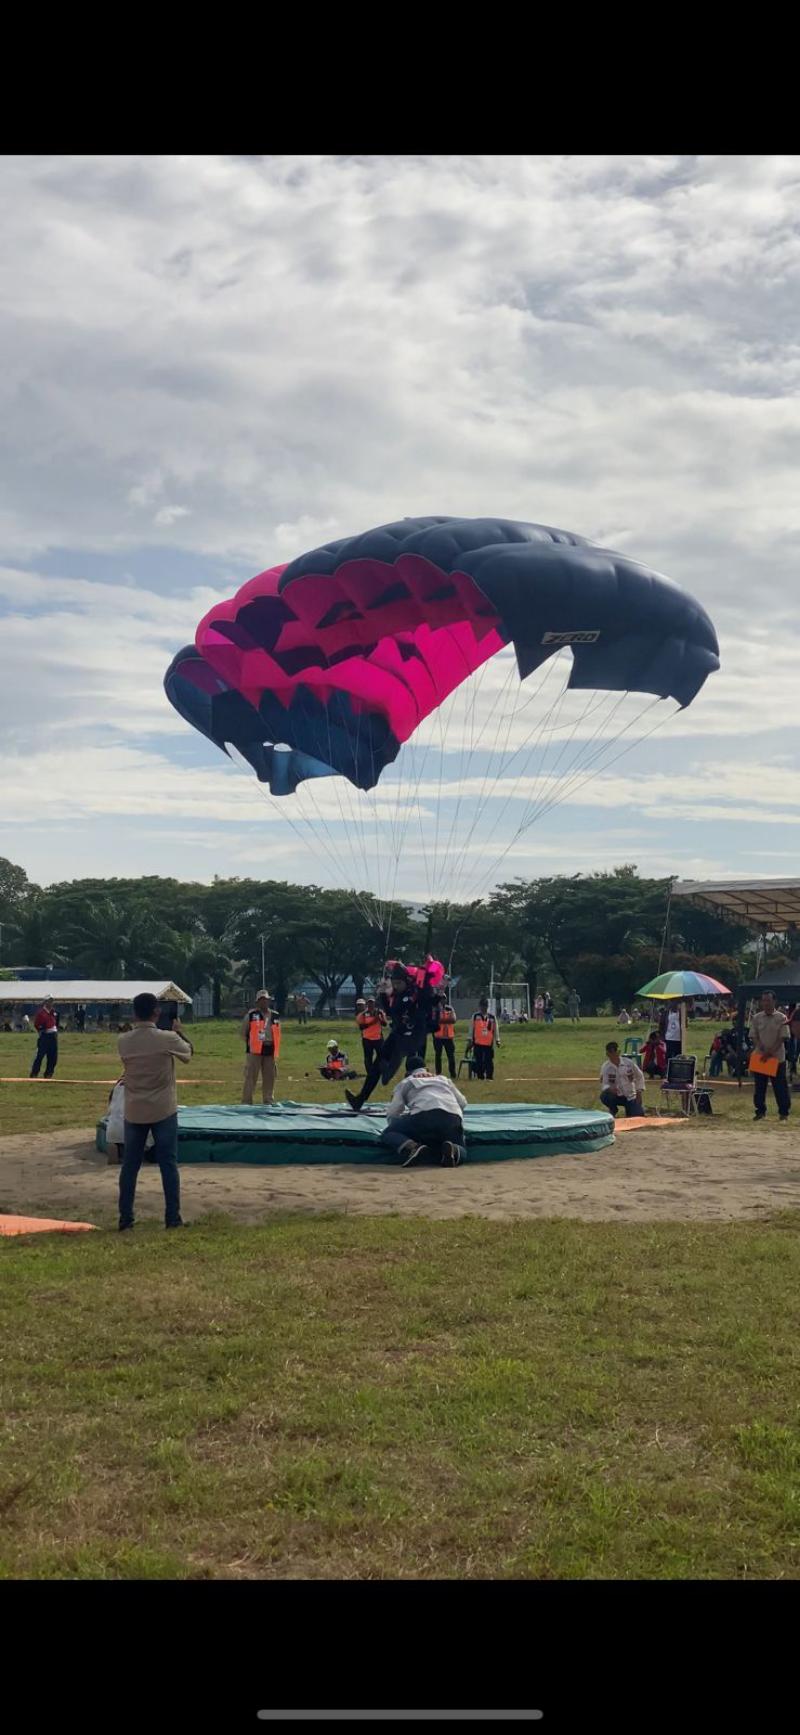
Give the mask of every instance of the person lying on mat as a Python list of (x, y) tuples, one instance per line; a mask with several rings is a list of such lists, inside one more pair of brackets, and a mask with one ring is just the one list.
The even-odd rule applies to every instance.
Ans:
[(620, 1056), (618, 1042), (612, 1041), (606, 1045), (606, 1059), (601, 1069), (600, 1079), (601, 1085), (600, 1099), (615, 1118), (619, 1108), (623, 1108), (627, 1118), (645, 1115), (642, 1095), (645, 1085), (644, 1074), (631, 1056)]
[(405, 1080), (396, 1087), (386, 1111), (388, 1123), (378, 1140), (403, 1166), (422, 1165), (458, 1166), (465, 1158), (465, 1141), (463, 1116), (466, 1100), (452, 1081), (428, 1072), (421, 1055), (407, 1057)]
[(321, 1076), (329, 1080), (354, 1079), (358, 1076), (355, 1070), (350, 1068), (347, 1054), (340, 1049), (337, 1041), (333, 1039), (327, 1043), (326, 1058), (325, 1062), (319, 1069)]

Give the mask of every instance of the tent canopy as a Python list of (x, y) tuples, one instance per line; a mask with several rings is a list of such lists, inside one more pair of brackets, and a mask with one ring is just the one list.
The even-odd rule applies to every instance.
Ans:
[(698, 882), (694, 881), (676, 881), (672, 888), (672, 898), (688, 898), (699, 905), (760, 931), (781, 932), (794, 925), (800, 926), (800, 879), (766, 879), (749, 881), (743, 880)]
[(740, 984), (736, 991), (740, 1001), (755, 997), (769, 990), (774, 991), (778, 1000), (789, 1002), (793, 1000), (800, 1001), (800, 961), (791, 961), (784, 965), (766, 968), (757, 979)]
[(0, 1003), (41, 1001), (48, 997), (58, 1004), (70, 1003), (83, 1004), (93, 1003), (128, 1004), (141, 993), (151, 992), (159, 1000), (173, 1000), (186, 1005), (192, 1004), (191, 997), (170, 981), (101, 981), (81, 980), (73, 981), (23, 980), (19, 979), (5, 980), (0, 976)]

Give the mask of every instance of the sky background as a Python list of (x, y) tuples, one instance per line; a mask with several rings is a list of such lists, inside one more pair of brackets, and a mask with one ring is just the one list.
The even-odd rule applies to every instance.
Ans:
[[(504, 516), (566, 527), (667, 573), (705, 603), (720, 632), (722, 666), (690, 709), (511, 842), (502, 873), (578, 872), (635, 861), (643, 872), (700, 876), (796, 874), (800, 510), (800, 157), (291, 157), (255, 159), (195, 157), (6, 157), (0, 165), (0, 729), (0, 849), (40, 883), (83, 875), (167, 872), (208, 881), (215, 873), (343, 881), (357, 839), (368, 872), (375, 840), (326, 787), (319, 824), (295, 821), (172, 712), (161, 690), (165, 668), (207, 609), (256, 572), (331, 538), (408, 515)], [(415, 750), (422, 816), (404, 831), (399, 892), (451, 891), (444, 825), (436, 861), (422, 861), (441, 796), (447, 820), (471, 812), (486, 759), (466, 766), (463, 729), (455, 716), (444, 759), (430, 734)], [(471, 887), (514, 831), (500, 786), (482, 806)], [(490, 678), (479, 701), (496, 720), (500, 672)], [(318, 853), (326, 835), (342, 850), (341, 874)], [(377, 805), (378, 837), (396, 836), (384, 806)]]

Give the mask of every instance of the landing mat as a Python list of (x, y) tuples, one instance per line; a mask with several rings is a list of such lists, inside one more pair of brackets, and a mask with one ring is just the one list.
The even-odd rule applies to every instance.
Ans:
[[(179, 1108), (179, 1158), (182, 1163), (297, 1164), (385, 1163), (388, 1155), (377, 1141), (386, 1121), (384, 1109), (377, 1107), (355, 1116), (345, 1105), (322, 1105), (285, 1102), (269, 1107), (214, 1105)], [(467, 1160), (480, 1162), (527, 1158), (568, 1153), (589, 1154), (613, 1144), (613, 1120), (608, 1113), (547, 1104), (500, 1103), (484, 1106), (470, 1104), (465, 1113)]]

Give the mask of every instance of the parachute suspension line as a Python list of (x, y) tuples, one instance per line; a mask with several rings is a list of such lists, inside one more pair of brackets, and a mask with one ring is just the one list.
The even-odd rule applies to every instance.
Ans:
[[(438, 787), (436, 802), (436, 811), (435, 834), (433, 848), (433, 881), (429, 886), (430, 902), (435, 901), (441, 877), (439, 853), (441, 815), (447, 732), (457, 709), (457, 694), (463, 689), (460, 682), (450, 696), (452, 703), (439, 707), (436, 714), (440, 743)], [(450, 628), (447, 628), (448, 636), (452, 647), (461, 660), (466, 678), (470, 677), (470, 670), (457, 639)], [(481, 667), (480, 673), (484, 673), (486, 666), (485, 662)]]
[[(477, 674), (468, 684), (466, 694), (465, 713), (460, 733), (459, 764), (457, 774), (457, 783), (458, 793), (445, 847), (445, 860), (449, 862), (461, 806), (463, 799), (463, 787), (471, 753), (474, 747), (475, 733), (475, 719), (479, 692), (482, 692), (484, 678), (489, 665), (485, 663)], [(451, 717), (456, 713), (455, 693), (451, 710)]]
[(607, 769), (633, 747), (638, 745), (658, 728), (662, 720), (659, 716), (649, 730), (629, 741), (612, 760), (597, 764), (606, 749), (612, 749), (646, 715), (662, 702), (659, 697), (655, 697), (638, 712), (618, 733), (611, 741), (601, 743), (587, 762), (579, 768), (563, 788), (539, 809), (530, 823), (540, 818), (574, 792), (575, 787), (581, 787)]
[[(507, 853), (529, 822), (528, 817), (547, 793), (543, 788), (543, 778), (548, 777), (547, 788), (551, 788), (558, 762), (574, 740), (576, 733), (587, 719), (597, 709), (601, 714), (588, 743), (596, 737), (597, 731), (609, 720), (602, 715), (603, 707), (607, 706), (609, 695), (591, 693), (563, 743), (552, 772), (546, 772), (543, 764), (534, 775), (534, 789), (530, 796), (522, 819), (503, 854)], [(505, 799), (495, 822), (495, 828), (499, 829), (526, 778), (531, 759), (539, 750), (541, 735), (554, 732), (558, 726), (559, 714), (568, 689), (566, 685), (560, 692), (548, 715), (552, 718), (555, 713), (552, 725), (548, 728), (548, 717), (544, 719), (542, 728), (533, 739), (530, 750)], [(480, 877), (482, 885), (487, 876)], [(491, 867), (487, 879), (491, 879)]]
[[(456, 880), (465, 870), (470, 844), (498, 781), (498, 774), (494, 776), (491, 787), (487, 791), (488, 769), (473, 812), (472, 823), (457, 857), (453, 876)], [(515, 760), (519, 759), (523, 753), (527, 754), (525, 769), (539, 748), (542, 739), (547, 732), (549, 720), (558, 711), (563, 700), (566, 686), (558, 690), (548, 710), (543, 716), (540, 725), (533, 738), (517, 748), (505, 768), (506, 774)]]
[[(612, 750), (633, 727), (656, 706), (663, 702), (655, 696), (623, 726), (612, 740), (604, 739), (594, 750), (589, 760), (568, 775), (557, 792), (527, 811), (516, 830), (483, 879), (478, 896), (482, 896), (493, 875), (521, 837), (548, 812), (560, 805), (580, 788), (645, 740), (660, 726), (662, 719), (658, 716), (650, 728), (624, 744), (614, 756), (603, 764), (598, 763), (604, 752)], [(619, 708), (619, 699), (612, 708), (611, 716)]]
[(660, 948), (658, 964), (656, 975), (661, 975), (664, 954), (669, 934), (669, 929), (673, 884), (674, 879), (670, 878), (667, 883), (667, 893), (665, 915)]
[[(495, 707), (496, 723), (494, 737), (489, 746), (479, 792), (472, 810), (472, 820), (465, 838), (455, 844), (456, 851), (452, 869), (453, 882), (457, 882), (464, 868), (472, 839), (489, 796), (491, 787), (496, 780), (497, 772), (493, 770), (494, 762), (498, 755), (501, 736), (505, 722), (504, 702), (513, 684), (513, 691), (517, 690), (518, 674), (516, 662), (509, 660), (509, 667)], [(470, 742), (470, 750), (474, 750), (474, 741)]]
[[(313, 838), (313, 828), (310, 821), (303, 815), (301, 825), (288, 812), (284, 814), (284, 804), (280, 803), (278, 810), (281, 819), (285, 818), (292, 830), (298, 838), (305, 854), (309, 846), (308, 834), (300, 828), (302, 823), (309, 827)], [(347, 868), (328, 847), (324, 841), (314, 839), (315, 847), (321, 848), (328, 857), (335, 873), (339, 876), (347, 878)], [(263, 799), (270, 805), (276, 800), (259, 782), (257, 787)]]
[[(464, 786), (471, 756), (475, 746), (475, 734), (474, 727), (478, 696), (482, 688), (482, 678), (492, 667), (494, 659), (490, 659), (479, 672), (479, 676), (471, 682), (468, 702), (469, 736), (468, 741), (466, 728), (462, 731), (460, 764), (458, 774), (458, 793), (447, 842), (446, 856), (449, 861), (457, 836), (457, 828), (464, 797)], [(536, 686), (524, 705), (515, 712), (513, 704), (509, 713), (509, 726), (506, 737), (506, 748), (514, 720), (533, 702), (540, 692), (551, 671), (546, 663)]]
[[(365, 880), (368, 889), (374, 893), (375, 889), (371, 884), (372, 876), (368, 862), (368, 855), (364, 819), (364, 804), (356, 797), (352, 804), (354, 811), (356, 830), (362, 858), (364, 864)], [(353, 767), (356, 776), (358, 771), (360, 739), (361, 733), (362, 712), (358, 710), (355, 742), (352, 747)], [(378, 881), (378, 897), (380, 900), (380, 881)]]

